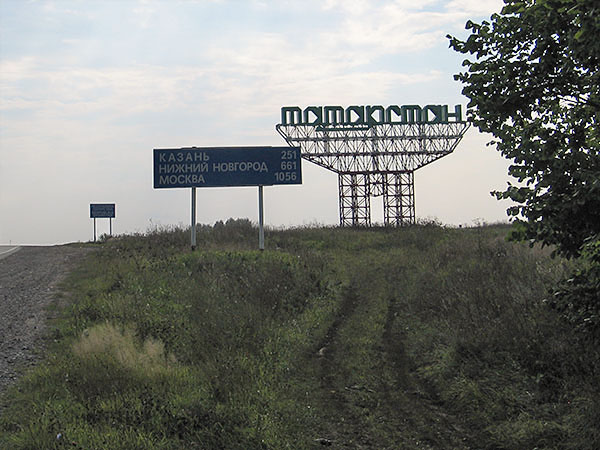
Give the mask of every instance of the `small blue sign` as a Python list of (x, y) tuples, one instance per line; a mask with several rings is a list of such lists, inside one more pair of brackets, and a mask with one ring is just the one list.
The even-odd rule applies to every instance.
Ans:
[(102, 204), (90, 204), (90, 218), (115, 218), (115, 204), (109, 204), (106, 203)]
[(154, 188), (217, 187), (240, 186), (266, 186), (280, 184), (302, 184), (300, 147), (193, 147), (174, 149), (154, 149), (154, 162), (153, 166)]

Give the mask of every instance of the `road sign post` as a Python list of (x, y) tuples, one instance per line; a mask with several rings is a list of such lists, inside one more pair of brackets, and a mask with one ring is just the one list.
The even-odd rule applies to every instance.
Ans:
[(196, 215), (195, 187), (204, 187), (259, 186), (259, 248), (264, 250), (263, 186), (286, 184), (302, 184), (301, 161), (300, 147), (190, 147), (173, 149), (153, 149), (153, 180), (155, 189), (174, 188), (192, 188), (192, 233), (191, 244), (193, 250), (196, 246)]
[(196, 187), (192, 187), (191, 190), (191, 249), (193, 252), (196, 248), (196, 241), (197, 237), (196, 228)]
[(101, 203), (97, 204), (90, 204), (90, 218), (93, 218), (94, 238), (94, 242), (96, 242), (96, 218), (109, 218), (109, 232), (112, 237), (112, 218), (116, 218), (116, 205), (113, 203)]
[(258, 188), (259, 202), (259, 250), (264, 250), (264, 211), (263, 190), (263, 186), (259, 184)]

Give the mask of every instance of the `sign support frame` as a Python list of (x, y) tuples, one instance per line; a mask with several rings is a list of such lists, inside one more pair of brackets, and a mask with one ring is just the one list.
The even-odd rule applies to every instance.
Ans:
[(259, 220), (259, 250), (263, 252), (265, 248), (264, 229), (264, 210), (263, 185), (258, 185), (258, 198)]
[(196, 238), (197, 240), (196, 231), (196, 187), (192, 187), (191, 190), (191, 252), (196, 250), (197, 243)]

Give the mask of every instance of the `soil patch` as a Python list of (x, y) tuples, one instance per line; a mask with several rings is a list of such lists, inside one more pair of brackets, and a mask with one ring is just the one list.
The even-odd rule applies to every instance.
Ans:
[[(54, 300), (58, 291), (58, 285), (64, 278), (91, 249), (73, 245), (65, 246), (39, 247), (24, 247), (0, 261), (0, 397), (12, 383), (13, 384), (26, 368), (35, 364), (43, 354), (43, 339), (48, 313), (47, 308)], [(0, 401), (0, 415), (3, 409)]]

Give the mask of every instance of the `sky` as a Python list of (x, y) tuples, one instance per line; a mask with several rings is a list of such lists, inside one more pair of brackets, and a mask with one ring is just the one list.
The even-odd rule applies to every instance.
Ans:
[[(466, 38), (466, 20), (482, 21), (501, 9), (502, 0), (246, 0), (0, 0), (0, 244), (44, 245), (93, 240), (93, 222), (89, 215), (89, 203), (116, 203), (116, 217), (112, 223), (114, 234), (141, 232), (173, 225), (190, 225), (190, 189), (152, 189), (152, 149), (198, 146), (286, 146), (275, 129), (282, 106), (449, 104), (468, 104), (452, 74), (461, 71), (462, 56), (448, 48), (447, 34)], [(505, 221), (508, 204), (493, 199), (489, 191), (506, 188), (508, 163), (494, 148), (485, 145), (491, 138), (471, 128), (453, 153), (415, 172), (415, 199), (417, 220), (434, 220), (453, 226)], [(265, 224), (275, 227), (339, 224), (337, 174), (303, 160), (303, 185), (264, 187)], [(257, 188), (251, 187), (197, 189), (197, 223), (210, 224), (230, 218), (258, 219)], [(371, 199), (373, 222), (383, 221), (382, 199)], [(98, 235), (109, 232), (109, 219), (97, 219)]]

